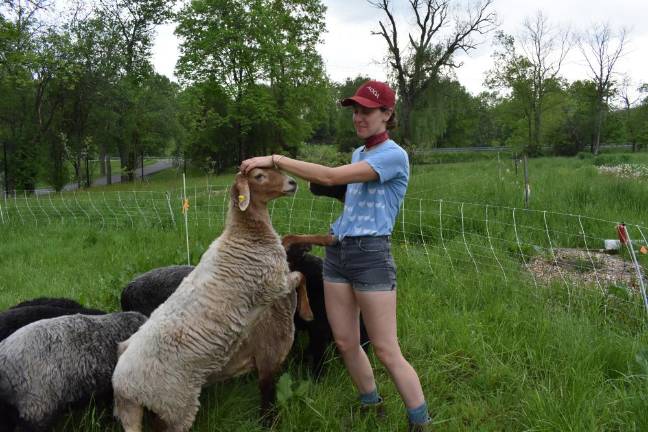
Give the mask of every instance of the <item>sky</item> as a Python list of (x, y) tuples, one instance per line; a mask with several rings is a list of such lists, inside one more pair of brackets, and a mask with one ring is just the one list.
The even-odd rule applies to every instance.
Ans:
[[(496, 12), (500, 30), (515, 37), (522, 36), (524, 19), (533, 19), (539, 10), (547, 19), (548, 24), (560, 28), (568, 28), (574, 32), (581, 32), (599, 23), (607, 22), (614, 29), (626, 29), (626, 45), (623, 56), (614, 69), (619, 73), (628, 74), (634, 87), (648, 81), (648, 0), (494, 0), (492, 8)], [(326, 66), (326, 72), (332, 80), (340, 82), (361, 74), (375, 79), (386, 80), (388, 71), (382, 61), (386, 54), (386, 43), (382, 37), (370, 34), (378, 29), (378, 21), (386, 19), (384, 13), (370, 5), (366, 0), (323, 0), (327, 7), (326, 18), (327, 32), (323, 37), (318, 49)], [(477, 39), (480, 43), (477, 49), (455, 57), (464, 64), (455, 71), (458, 81), (473, 95), (485, 89), (483, 82), (485, 72), (492, 68), (493, 32)], [(153, 64), (157, 71), (174, 79), (173, 73), (178, 54), (178, 40), (173, 34), (174, 24), (159, 26), (153, 50)], [(573, 46), (561, 68), (561, 74), (570, 81), (589, 78), (589, 69), (577, 47)], [(407, 14), (408, 0), (393, 0), (400, 40), (405, 42), (405, 29), (413, 29), (414, 19), (411, 13)], [(453, 4), (464, 5), (468, 2), (464, 0), (454, 0)]]

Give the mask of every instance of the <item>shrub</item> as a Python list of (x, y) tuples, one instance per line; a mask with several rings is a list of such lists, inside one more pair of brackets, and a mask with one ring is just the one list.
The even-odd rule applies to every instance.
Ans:
[(301, 160), (324, 165), (329, 166), (337, 166), (350, 163), (351, 155), (339, 152), (333, 145), (303, 145), (299, 147), (297, 158)]
[(628, 163), (631, 161), (631, 156), (627, 154), (600, 154), (593, 158), (593, 163), (595, 166), (612, 165), (618, 165)]

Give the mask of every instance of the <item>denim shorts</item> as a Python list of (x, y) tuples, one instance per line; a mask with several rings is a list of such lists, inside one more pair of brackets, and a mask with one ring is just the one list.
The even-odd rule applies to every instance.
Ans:
[(359, 237), (346, 237), (332, 245), (326, 247), (326, 255), (323, 268), (323, 277), (325, 281), (336, 283), (344, 283), (351, 284), (354, 290), (361, 291), (390, 291), (396, 289), (396, 266), (391, 253), (391, 244), (389, 236), (361, 236)]

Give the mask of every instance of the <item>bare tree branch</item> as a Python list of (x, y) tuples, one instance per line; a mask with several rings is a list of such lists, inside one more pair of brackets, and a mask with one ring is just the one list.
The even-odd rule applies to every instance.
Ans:
[[(387, 18), (386, 22), (379, 21), (380, 30), (371, 33), (380, 36), (387, 42), (388, 53), (387, 61), (396, 79), (400, 102), (400, 115), (399, 121), (405, 145), (410, 145), (411, 135), (409, 121), (411, 112), (417, 99), (433, 81), (437, 80), (444, 70), (459, 67), (453, 60), (454, 54), (458, 51), (468, 52), (477, 46), (477, 42), (471, 36), (475, 34), (482, 35), (494, 29), (496, 25), (496, 14), (490, 10), (493, 0), (482, 0), (473, 8), (468, 10), (466, 18), (450, 17), (450, 5), (452, 0), (408, 0), (411, 11), (415, 17), (417, 34), (408, 33), (408, 45), (404, 56), (399, 45), (397, 24), (395, 20), (391, 2), (387, 0), (368, 0), (369, 4), (383, 11)], [(449, 37), (443, 38), (442, 31), (452, 20), (456, 23), (454, 31)]]
[(615, 34), (608, 23), (595, 25), (577, 39), (578, 46), (590, 69), (592, 81), (596, 84), (598, 110), (596, 122), (596, 132), (591, 153), (599, 154), (601, 127), (608, 100), (612, 93), (613, 82), (615, 65), (623, 53), (626, 37), (626, 29), (621, 29)]

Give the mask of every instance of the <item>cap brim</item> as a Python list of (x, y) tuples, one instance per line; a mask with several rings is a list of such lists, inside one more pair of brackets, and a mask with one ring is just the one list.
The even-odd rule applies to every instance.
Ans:
[(382, 106), (382, 104), (363, 97), (357, 96), (346, 98), (341, 101), (341, 106), (350, 106), (356, 104), (360, 105), (367, 108), (377, 108)]

